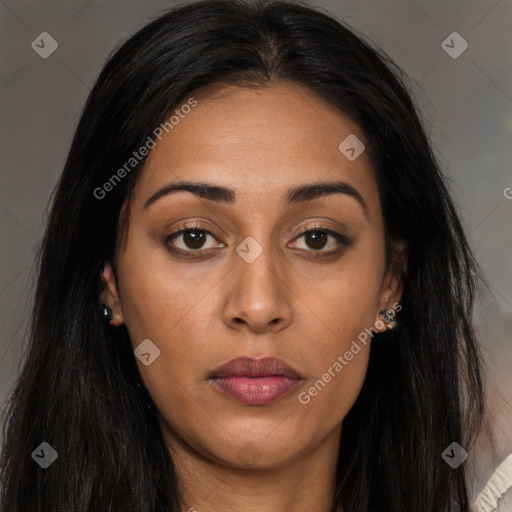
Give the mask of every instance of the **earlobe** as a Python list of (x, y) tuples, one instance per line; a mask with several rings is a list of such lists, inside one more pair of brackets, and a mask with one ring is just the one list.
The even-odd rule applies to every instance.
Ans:
[(388, 330), (396, 329), (397, 325), (397, 321), (395, 319), (396, 313), (396, 309), (393, 308), (395, 307), (390, 307), (389, 309), (385, 309), (381, 310), (379, 314), (380, 318), (380, 321), (384, 323)]
[(102, 307), (100, 311), (105, 321), (114, 326), (119, 326), (124, 322), (121, 305), (117, 288), (115, 277), (110, 263), (107, 261), (101, 273), (101, 280), (103, 288), (100, 294), (100, 304), (104, 305), (108, 308), (106, 309)]
[(402, 309), (400, 302), (403, 290), (403, 281), (407, 265), (407, 245), (405, 241), (400, 240), (393, 243), (393, 254), (392, 261), (386, 273), (381, 291), (381, 296), (378, 307), (378, 318), (376, 322), (376, 326), (382, 326), (377, 331), (382, 332), (387, 329), (393, 329), (397, 326), (396, 313)]

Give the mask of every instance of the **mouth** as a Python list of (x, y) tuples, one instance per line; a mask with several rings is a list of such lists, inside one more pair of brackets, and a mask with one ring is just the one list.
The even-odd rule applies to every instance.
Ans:
[(219, 391), (224, 395), (246, 405), (265, 405), (276, 401), (296, 388), (304, 379), (302, 375), (282, 360), (272, 357), (267, 357), (256, 359), (249, 357), (241, 357), (229, 361), (215, 370), (209, 375), (208, 379), (214, 386)]

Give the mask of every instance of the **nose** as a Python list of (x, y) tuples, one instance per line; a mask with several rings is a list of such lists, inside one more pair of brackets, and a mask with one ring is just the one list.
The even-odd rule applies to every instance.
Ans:
[(224, 321), (230, 328), (240, 330), (244, 329), (259, 333), (280, 331), (290, 324), (292, 317), (292, 311), (290, 300), (293, 296), (290, 284), (286, 278), (282, 265), (278, 265), (273, 253), (270, 249), (265, 249), (253, 262), (248, 262), (237, 254), (234, 255), (235, 265), (227, 278), (229, 283), (224, 310)]

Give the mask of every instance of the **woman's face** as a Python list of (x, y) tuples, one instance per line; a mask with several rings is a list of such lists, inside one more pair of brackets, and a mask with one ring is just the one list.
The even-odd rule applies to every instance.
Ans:
[[(129, 209), (129, 224), (117, 260), (117, 287), (110, 278), (110, 301), (118, 318), (125, 322), (135, 350), (145, 340), (138, 353), (141, 376), (160, 413), (163, 433), (171, 449), (179, 444), (214, 461), (240, 467), (248, 463), (268, 468), (297, 461), (328, 440), (338, 443), (342, 420), (356, 400), (366, 373), (371, 338), (364, 332), (379, 320), (379, 311), (400, 299), (399, 279), (384, 267), (384, 228), (377, 186), (367, 151), (357, 156), (365, 140), (359, 127), (307, 89), (297, 85), (279, 83), (255, 89), (217, 85), (191, 95), (198, 103), (193, 108), (180, 110), (179, 121), (155, 143), (137, 183)], [(184, 181), (205, 184), (203, 195), (181, 190), (153, 197), (164, 187)], [(298, 188), (337, 183), (337, 192), (313, 189), (303, 193), (294, 193)], [(264, 358), (278, 358), (291, 368), (272, 361), (253, 361)], [(227, 362), (242, 357), (247, 359), (222, 367)], [(190, 232), (170, 236), (187, 227)], [(206, 186), (219, 187), (208, 193)]]

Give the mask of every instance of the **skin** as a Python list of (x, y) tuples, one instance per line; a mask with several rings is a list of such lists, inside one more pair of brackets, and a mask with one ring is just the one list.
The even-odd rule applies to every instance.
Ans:
[[(137, 361), (144, 382), (161, 414), (161, 429), (182, 480), (185, 510), (273, 512), (329, 511), (342, 422), (359, 394), (367, 368), (371, 339), (335, 377), (306, 404), (300, 403), (298, 394), (308, 390), (348, 349), (361, 332), (377, 323), (380, 311), (400, 301), (404, 246), (398, 242), (393, 263), (386, 272), (384, 257), (384, 230), (379, 193), (367, 152), (350, 162), (337, 147), (350, 133), (367, 143), (358, 125), (309, 90), (296, 84), (280, 82), (254, 89), (216, 84), (191, 95), (199, 102), (151, 151), (128, 208), (129, 225), (117, 254), (117, 284), (108, 263), (105, 268), (102, 300), (113, 309), (113, 325), (125, 323), (134, 347), (149, 338), (162, 352), (148, 367)], [(245, 355), (254, 357), (271, 356), (281, 358), (305, 376), (299, 387), (275, 402), (261, 406), (244, 405), (220, 394), (207, 379), (209, 372), (227, 361)], [(355, 198), (345, 194), (331, 194), (285, 207), (280, 201), (291, 186), (315, 182), (342, 180), (356, 189), (367, 204), (367, 212)], [(162, 197), (144, 210), (146, 200), (166, 184), (183, 180), (209, 182), (236, 190), (236, 200), (231, 204), (208, 200), (184, 190)], [(166, 244), (165, 238), (192, 220), (213, 231), (216, 237), (207, 235), (202, 250), (208, 255), (190, 260), (170, 252), (169, 246), (198, 252), (182, 235)], [(340, 254), (312, 259), (310, 254), (329, 251), (341, 245), (330, 235), (322, 247), (302, 234), (313, 226), (333, 229), (353, 240)], [(248, 264), (235, 250), (247, 236), (253, 237), (264, 250), (256, 260)], [(247, 464), (243, 455), (254, 453), (252, 464)]]

